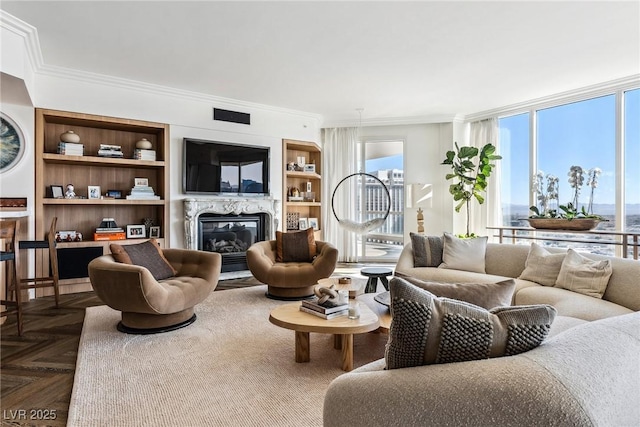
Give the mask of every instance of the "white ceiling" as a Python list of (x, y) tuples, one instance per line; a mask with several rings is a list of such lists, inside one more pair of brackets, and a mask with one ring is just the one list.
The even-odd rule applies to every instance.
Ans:
[(364, 108), (363, 120), (476, 113), (638, 74), (640, 70), (640, 1), (495, 2), (362, 2), (286, 2), (148, 1), (72, 2), (50, 1), (42, 2), (1, 0), (0, 8), (37, 28), (45, 64), (76, 69), (244, 101), (320, 114), (328, 121), (357, 120), (357, 108)]

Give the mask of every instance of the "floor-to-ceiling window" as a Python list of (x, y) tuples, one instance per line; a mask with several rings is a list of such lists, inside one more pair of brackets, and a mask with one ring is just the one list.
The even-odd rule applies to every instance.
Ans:
[(527, 175), (521, 172), (529, 170), (529, 127), (530, 113), (524, 113), (503, 118), (499, 121), (500, 131), (499, 137), (500, 143), (500, 154), (502, 158), (500, 163), (501, 171), (501, 196), (503, 225), (514, 226), (525, 226), (523, 219), (527, 218), (529, 209), (529, 179)]
[[(365, 234), (358, 236), (358, 259), (364, 261), (395, 262), (403, 246), (404, 220), (404, 196), (403, 141), (367, 141), (360, 143), (358, 162), (358, 169), (376, 177), (378, 180), (367, 178), (358, 186), (360, 194), (354, 199), (359, 213), (358, 217), (365, 221), (383, 216), (389, 206), (389, 216), (382, 226)], [(386, 187), (386, 191), (381, 185), (380, 181)], [(389, 200), (387, 200), (387, 190), (389, 195)]]
[(637, 89), (625, 92), (624, 99), (624, 109), (625, 173), (625, 227), (626, 231), (640, 232), (640, 89)]
[[(629, 231), (640, 231), (640, 102), (640, 88), (624, 92), (614, 91), (610, 94), (544, 108), (532, 109), (528, 112), (499, 118), (502, 179), (501, 185), (502, 211), (502, 224), (506, 226), (525, 226), (523, 219), (530, 215), (528, 206), (534, 205), (541, 209), (545, 208), (559, 210), (571, 203), (575, 209), (603, 216), (608, 220), (600, 224), (598, 229), (615, 229)], [(609, 246), (591, 244), (585, 250), (610, 254), (616, 249)], [(541, 201), (538, 190), (556, 196)], [(624, 178), (621, 179), (617, 165), (624, 165)], [(624, 219), (621, 224), (616, 221), (622, 213)], [(554, 186), (549, 184), (554, 180), (558, 183)]]

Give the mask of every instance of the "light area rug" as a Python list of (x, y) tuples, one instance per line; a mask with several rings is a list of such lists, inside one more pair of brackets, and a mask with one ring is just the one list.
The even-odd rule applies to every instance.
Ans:
[[(294, 332), (271, 324), (268, 319), (270, 310), (284, 302), (265, 298), (266, 285), (214, 292), (202, 303), (196, 306), (197, 321), (188, 327), (167, 333), (151, 335), (129, 335), (118, 332), (115, 328), (121, 314), (106, 306), (87, 308), (79, 347), (76, 370), (68, 418), (69, 426), (322, 426), (323, 396), (331, 381), (342, 374), (340, 350), (334, 349), (332, 335), (311, 333), (311, 362), (298, 364), (294, 360)], [(387, 335), (380, 333), (354, 335), (354, 363), (357, 367), (383, 357)]]

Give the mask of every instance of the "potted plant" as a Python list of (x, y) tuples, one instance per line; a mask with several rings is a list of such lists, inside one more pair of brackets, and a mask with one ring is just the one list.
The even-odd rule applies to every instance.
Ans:
[[(601, 172), (600, 168), (593, 168), (586, 171), (587, 179), (587, 184), (591, 189), (588, 207), (583, 206), (578, 209), (580, 191), (584, 183), (585, 170), (579, 166), (570, 166), (568, 182), (573, 189), (572, 201), (564, 205), (559, 205), (558, 178), (550, 174), (546, 175), (540, 170), (536, 175), (533, 182), (539, 206), (531, 206), (530, 210), (534, 213), (527, 219), (532, 228), (545, 229), (556, 229), (585, 231), (595, 228), (599, 222), (608, 220), (599, 215), (593, 214), (593, 202), (595, 189)], [(544, 183), (545, 177), (547, 181), (546, 187)], [(554, 209), (554, 199), (556, 207)]]
[[(480, 149), (475, 147), (467, 146), (459, 147), (455, 141), (455, 151), (451, 150), (446, 153), (446, 159), (440, 164), (451, 166), (452, 172), (445, 175), (447, 180), (454, 179), (454, 183), (449, 186), (449, 191), (453, 196), (455, 202), (458, 202), (454, 210), (459, 213), (462, 206), (466, 206), (466, 233), (463, 237), (473, 237), (476, 235), (470, 232), (470, 204), (472, 199), (475, 198), (481, 206), (485, 200), (484, 195), (488, 184), (488, 180), (495, 165), (492, 161), (501, 160), (501, 156), (494, 154), (496, 150), (495, 146), (489, 143), (485, 145)], [(477, 165), (473, 162), (477, 159), (478, 163)]]

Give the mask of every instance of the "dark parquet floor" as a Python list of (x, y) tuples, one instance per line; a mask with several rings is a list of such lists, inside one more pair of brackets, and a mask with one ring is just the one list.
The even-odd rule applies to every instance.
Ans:
[[(1, 338), (0, 354), (1, 364), (1, 395), (2, 426), (66, 426), (67, 417), (74, 377), (79, 342), (86, 308), (103, 304), (93, 292), (61, 295), (59, 308), (55, 308), (53, 297), (38, 298), (24, 304), (23, 333), (21, 337), (17, 335), (16, 316), (11, 314), (0, 328)], [(257, 285), (259, 282), (252, 278), (220, 281), (216, 290), (220, 290)]]

